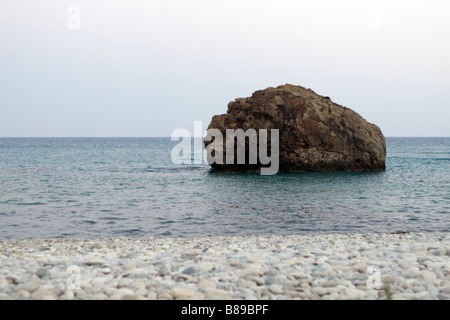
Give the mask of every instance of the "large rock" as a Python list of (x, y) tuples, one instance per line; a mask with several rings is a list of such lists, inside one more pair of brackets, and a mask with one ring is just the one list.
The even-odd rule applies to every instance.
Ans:
[[(251, 128), (256, 129), (279, 129), (279, 172), (299, 171), (374, 171), (385, 170), (386, 146), (385, 139), (379, 127), (366, 121), (358, 114), (352, 110), (332, 102), (329, 97), (320, 96), (310, 89), (287, 84), (278, 87), (257, 91), (249, 98), (239, 98), (229, 103), (227, 113), (213, 117), (208, 129), (218, 129), (226, 137), (226, 129), (241, 129), (245, 131)], [(247, 172), (260, 170), (261, 164), (237, 164), (235, 151), (233, 163), (228, 162), (223, 154), (224, 164), (210, 163), (212, 167), (218, 170)], [(215, 152), (226, 152), (225, 137), (223, 143), (223, 148), (215, 148)], [(215, 139), (207, 136), (204, 141), (206, 147)]]

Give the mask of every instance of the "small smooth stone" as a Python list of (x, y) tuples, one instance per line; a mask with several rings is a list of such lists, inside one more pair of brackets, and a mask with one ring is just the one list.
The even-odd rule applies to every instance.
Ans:
[(450, 300), (450, 294), (439, 293), (437, 296), (439, 300)]
[(437, 296), (439, 293), (438, 289), (434, 286), (434, 285), (431, 284), (427, 285), (427, 290), (429, 294), (433, 296)]
[(193, 296), (196, 292), (196, 290), (195, 289), (184, 286), (174, 286), (170, 292), (170, 296), (171, 294), (172, 298), (177, 299), (187, 298)]
[(170, 275), (170, 271), (168, 267), (166, 265), (162, 265), (164, 266), (161, 266), (158, 272), (159, 277), (160, 276), (163, 276)]
[(193, 275), (197, 273), (197, 269), (193, 267), (189, 267), (185, 269), (182, 272), (182, 274), (189, 275)]
[(366, 292), (363, 291), (355, 288), (347, 288), (345, 291), (345, 295), (346, 295), (351, 299), (357, 299), (362, 298), (365, 294)]
[(134, 295), (134, 292), (131, 290), (127, 288), (121, 288), (116, 290), (112, 293), (111, 298), (113, 300), (120, 300), (123, 296), (130, 295)]
[(93, 295), (91, 300), (107, 300), (108, 298), (108, 296), (106, 294), (102, 293), (98, 293), (94, 295)]
[(21, 277), (17, 275), (13, 274), (10, 274), (5, 277), (6, 280), (13, 284), (19, 284), (21, 281)]
[(42, 288), (40, 288), (31, 294), (31, 298), (35, 300), (56, 300), (56, 295), (52, 292), (46, 289)]
[(20, 290), (15, 293), (17, 297), (22, 298), (30, 298), (30, 293), (28, 291), (24, 290)]
[(43, 278), (48, 276), (50, 275), (49, 271), (45, 268), (40, 268), (36, 271), (36, 275), (40, 278)]
[(249, 278), (247, 279), (254, 282), (258, 285), (264, 285), (265, 283), (265, 282), (264, 278), (254, 276), (250, 276), (246, 278)]
[(123, 278), (119, 280), (117, 287), (120, 288), (131, 287), (133, 285), (134, 281), (135, 280), (127, 278)]
[(215, 289), (210, 290), (206, 291), (206, 298), (212, 300), (231, 300), (232, 298), (226, 291)]
[(72, 290), (66, 290), (64, 294), (64, 298), (70, 300), (74, 299), (74, 291)]
[(103, 276), (99, 276), (95, 277), (95, 278), (91, 280), (91, 284), (94, 286), (101, 286), (108, 282), (108, 278)]
[(173, 299), (171, 295), (170, 294), (166, 292), (161, 292), (163, 293), (158, 294), (157, 299), (160, 300), (171, 300)]
[(283, 289), (280, 285), (276, 284), (273, 284), (269, 286), (269, 289), (272, 293), (277, 294), (281, 294), (283, 293)]
[(312, 293), (321, 296), (325, 295), (329, 292), (326, 288), (322, 287), (312, 287), (311, 290)]
[(256, 266), (252, 266), (239, 271), (236, 275), (240, 278), (245, 278), (249, 276), (259, 276), (261, 271), (260, 272), (261, 268)]
[(202, 279), (197, 283), (197, 287), (205, 290), (208, 289), (214, 289), (216, 286), (216, 284), (212, 281), (206, 279)]
[(147, 295), (147, 299), (150, 300), (155, 300), (157, 299), (157, 295), (156, 292), (152, 291), (148, 291)]
[(136, 264), (135, 264), (131, 262), (124, 264), (123, 267), (124, 270), (128, 270), (127, 271), (136, 269)]
[(92, 266), (103, 265), (103, 261), (102, 261), (98, 259), (91, 259), (84, 262), (84, 264), (88, 266)]
[(103, 268), (99, 271), (106, 275), (111, 273), (111, 269), (107, 267), (105, 268)]
[(0, 279), (0, 290), (9, 286), (9, 281), (5, 279)]
[(276, 281), (275, 277), (269, 276), (270, 277), (266, 277), (264, 280), (264, 282), (265, 284), (270, 286), (271, 285), (275, 283), (276, 283), (277, 279)]
[(434, 273), (430, 271), (426, 270), (422, 270), (418, 275), (427, 283), (432, 283), (433, 285), (437, 278), (437, 275)]
[(37, 281), (29, 281), (31, 282), (26, 282), (21, 285), (21, 289), (24, 290), (29, 291), (27, 292), (32, 293), (39, 289), (41, 285), (41, 283)]
[(324, 300), (337, 300), (339, 298), (339, 294), (335, 292), (333, 293), (332, 293), (325, 295), (321, 296), (321, 299)]
[(97, 241), (93, 243), (92, 248), (93, 249), (102, 249), (103, 247), (103, 245), (99, 242)]
[(196, 268), (197, 272), (207, 272), (213, 269), (214, 265), (212, 263), (206, 262), (202, 262), (204, 263), (199, 263), (195, 265), (195, 270)]

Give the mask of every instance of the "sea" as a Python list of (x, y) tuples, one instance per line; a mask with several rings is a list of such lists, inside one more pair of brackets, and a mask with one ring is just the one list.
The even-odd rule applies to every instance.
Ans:
[(213, 236), (274, 234), (279, 235), (333, 233), (450, 232), (450, 138), (387, 138), (386, 172), (285, 173), (270, 176), (257, 174), (227, 174), (215, 172), (206, 162), (196, 163), (194, 153), (191, 163), (176, 164), (170, 154), (179, 142), (166, 138), (0, 138), (0, 239), (89, 238), (108, 237), (168, 237), (187, 238)]

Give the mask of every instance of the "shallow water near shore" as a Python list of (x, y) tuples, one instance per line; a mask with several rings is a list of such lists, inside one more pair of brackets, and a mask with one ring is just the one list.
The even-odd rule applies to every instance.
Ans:
[(217, 174), (206, 164), (172, 164), (170, 153), (176, 143), (167, 138), (0, 138), (0, 239), (31, 239), (73, 237), (88, 238), (101, 237), (193, 237), (212, 235), (289, 234), (348, 232), (393, 232), (406, 230), (412, 232), (450, 231), (450, 138), (387, 138), (388, 153), (385, 172), (360, 173), (301, 173), (264, 176), (257, 174)]

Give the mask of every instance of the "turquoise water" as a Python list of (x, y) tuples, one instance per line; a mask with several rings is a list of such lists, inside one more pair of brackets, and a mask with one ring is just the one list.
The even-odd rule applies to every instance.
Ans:
[(222, 174), (213, 172), (207, 164), (193, 165), (177, 165), (172, 163), (170, 155), (175, 143), (166, 138), (0, 138), (0, 239), (72, 237), (190, 237), (212, 235), (285, 234), (335, 232), (394, 232), (407, 230), (411, 232), (450, 231), (450, 138), (387, 138), (388, 155), (386, 172), (364, 173), (303, 173), (262, 176), (258, 174)]

